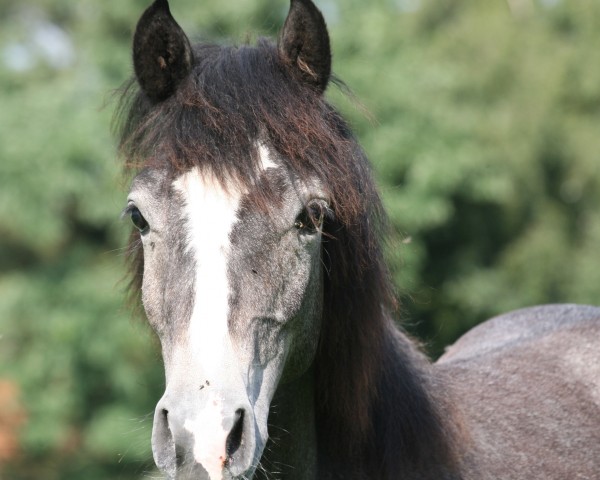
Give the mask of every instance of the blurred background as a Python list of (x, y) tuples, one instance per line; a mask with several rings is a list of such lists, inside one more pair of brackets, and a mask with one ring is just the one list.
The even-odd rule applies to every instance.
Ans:
[[(407, 330), (422, 339), (433, 358), (463, 332), (492, 315), (506, 310), (547, 302), (600, 303), (600, 1), (591, 0), (316, 0), (331, 28), (335, 71), (350, 86), (361, 104), (331, 89), (330, 98), (351, 122), (372, 161), (395, 232), (388, 252), (402, 305), (399, 314)], [(115, 91), (131, 74), (130, 46), (133, 27), (150, 0), (20, 0), (0, 0), (0, 480), (142, 479), (156, 477), (150, 450), (151, 414), (163, 388), (163, 373), (156, 344), (142, 320), (134, 319), (124, 304), (124, 245), (129, 225), (118, 218), (127, 192), (111, 131)], [(285, 0), (171, 0), (172, 12), (192, 38), (252, 41), (259, 35), (276, 35), (289, 6)]]

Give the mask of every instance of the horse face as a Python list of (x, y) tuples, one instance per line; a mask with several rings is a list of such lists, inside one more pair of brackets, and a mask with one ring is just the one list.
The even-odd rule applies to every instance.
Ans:
[[(172, 478), (205, 478), (211, 480), (236, 477), (250, 478), (262, 454), (268, 435), (267, 426), (270, 404), (278, 386), (302, 375), (310, 366), (316, 350), (322, 306), (321, 226), (328, 213), (327, 197), (316, 182), (297, 182), (265, 147), (259, 147), (263, 168), (255, 185), (242, 191), (232, 182), (220, 182), (210, 173), (193, 169), (174, 178), (159, 169), (145, 170), (135, 178), (129, 195), (127, 211), (140, 231), (144, 260), (142, 299), (148, 319), (160, 339), (166, 374), (166, 391), (156, 408), (152, 440), (155, 462)], [(270, 191), (271, 206), (255, 200), (257, 192)]]

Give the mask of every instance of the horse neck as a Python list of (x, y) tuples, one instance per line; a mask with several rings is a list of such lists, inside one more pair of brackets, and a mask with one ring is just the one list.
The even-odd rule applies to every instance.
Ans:
[(256, 473), (256, 478), (262, 480), (271, 480), (273, 472), (279, 472), (276, 478), (284, 478), (288, 480), (310, 480), (317, 479), (317, 449), (314, 395), (314, 374), (312, 368), (299, 378), (279, 386), (271, 404), (269, 419), (269, 440), (266, 446), (260, 468)]
[[(419, 350), (414, 342), (396, 328), (389, 318), (382, 329), (378, 344), (377, 365), (370, 370), (377, 378), (373, 383), (375, 392), (363, 392), (371, 397), (368, 413), (356, 411), (353, 418), (368, 414), (370, 418), (369, 430), (361, 436), (342, 435), (344, 431), (351, 431), (349, 423), (328, 424), (325, 428), (321, 428), (327, 417), (334, 418), (333, 412), (317, 412), (319, 445), (320, 479), (353, 479), (403, 480), (414, 479), (460, 479), (459, 450), (462, 432), (450, 393), (444, 382), (435, 372), (430, 362)], [(343, 442), (354, 442), (344, 449)], [(353, 422), (350, 415), (345, 422)], [(361, 375), (358, 368), (354, 375)], [(329, 432), (335, 432), (332, 437)]]
[(371, 464), (384, 465), (378, 478), (387, 479), (461, 479), (460, 471), (461, 445), (466, 444), (466, 434), (463, 428), (460, 414), (456, 407), (449, 383), (433, 366), (414, 341), (401, 332), (390, 322), (384, 349), (388, 353), (383, 356), (382, 374), (373, 411), (374, 449), (370, 452)]

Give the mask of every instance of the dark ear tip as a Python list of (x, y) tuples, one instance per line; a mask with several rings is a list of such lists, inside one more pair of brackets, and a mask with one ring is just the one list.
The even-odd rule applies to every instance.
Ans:
[(151, 23), (156, 17), (172, 18), (169, 5), (168, 0), (155, 0), (143, 13), (138, 22), (134, 36), (134, 43), (139, 31), (140, 32), (143, 31), (145, 27)]
[(170, 8), (168, 0), (156, 0), (145, 10), (144, 15), (150, 12), (160, 11), (161, 10), (170, 15)]

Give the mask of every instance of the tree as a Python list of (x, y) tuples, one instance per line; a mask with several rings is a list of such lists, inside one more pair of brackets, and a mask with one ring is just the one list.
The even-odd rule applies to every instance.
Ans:
[(427, 339), (435, 354), (461, 333), (493, 314), (538, 303), (569, 302), (598, 303), (598, 235), (600, 228), (595, 212), (598, 199), (598, 124), (600, 93), (600, 71), (595, 44), (599, 26), (597, 2), (541, 2), (529, 16), (512, 16), (505, 2), (447, 1), (423, 3), (419, 10), (408, 13), (399, 8), (411, 2), (379, 2), (376, 7), (354, 3), (342, 10), (337, 38), (338, 73), (357, 89), (378, 122), (373, 126), (350, 110), (360, 136), (375, 165), (394, 228), (398, 235), (393, 272), (405, 302), (401, 316), (408, 320), (410, 330)]

